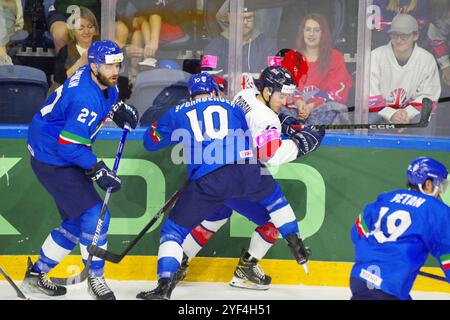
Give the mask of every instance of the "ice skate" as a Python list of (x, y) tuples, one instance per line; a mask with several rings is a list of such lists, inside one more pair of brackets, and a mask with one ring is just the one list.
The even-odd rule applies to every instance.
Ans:
[(229, 282), (230, 286), (249, 289), (258, 290), (268, 290), (271, 282), (271, 276), (265, 275), (263, 270), (258, 264), (258, 260), (254, 258), (249, 259), (250, 255), (245, 251), (242, 255), (236, 268), (234, 272), (234, 278)]
[(91, 296), (96, 300), (116, 300), (116, 298), (113, 292), (112, 291), (108, 286), (105, 281), (104, 277), (97, 277), (90, 275), (88, 277), (88, 291)]
[(25, 293), (32, 297), (39, 299), (52, 298), (61, 298), (65, 295), (67, 290), (64, 286), (59, 286), (55, 284), (51, 281), (47, 279), (47, 273), (41, 272), (37, 272), (33, 271), (33, 264), (29, 256), (28, 258), (27, 267), (25, 276), (23, 281), (21, 287)]
[(176, 284), (169, 279), (167, 278), (162, 278), (158, 280), (158, 286), (154, 289), (150, 291), (144, 291), (139, 293), (136, 297), (136, 298), (146, 300), (169, 300), (172, 292)]

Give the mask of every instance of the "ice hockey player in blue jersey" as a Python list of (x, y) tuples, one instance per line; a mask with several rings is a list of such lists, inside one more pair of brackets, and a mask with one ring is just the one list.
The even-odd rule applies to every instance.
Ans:
[(443, 164), (429, 157), (420, 157), (411, 162), (407, 170), (408, 189), (403, 189), (381, 194), (376, 201), (366, 206), (363, 213), (358, 217), (351, 231), (351, 237), (355, 247), (355, 263), (351, 272), (350, 286), (353, 300), (409, 300), (411, 289), (420, 269), (426, 261), (430, 253), (438, 260), (450, 284), (450, 207), (440, 200), (440, 195), (446, 191), (448, 183), (448, 171)]
[[(175, 107), (166, 112), (144, 135), (144, 147), (152, 152), (181, 141), (184, 147), (183, 151), (188, 169), (189, 181), (162, 227), (161, 231), (157, 270), (158, 276), (158, 286), (154, 290), (138, 293), (137, 298), (150, 300), (169, 299), (176, 284), (173, 277), (178, 270), (183, 257), (182, 243), (191, 230), (212, 213), (224, 205), (238, 211), (257, 225), (263, 225), (271, 219), (288, 243), (299, 264), (306, 264), (309, 255), (299, 236), (298, 223), (278, 184), (255, 157), (251, 137), (243, 111), (240, 107), (218, 97), (218, 87), (210, 76), (204, 72), (191, 77), (189, 84), (191, 101)], [(238, 210), (243, 207), (248, 208), (257, 204), (267, 209), (256, 214), (251, 210)]]
[[(239, 91), (233, 101), (240, 106), (244, 112), (255, 145), (264, 156), (259, 158), (262, 162), (277, 165), (284, 164), (311, 153), (318, 148), (325, 133), (325, 130), (317, 130), (307, 127), (300, 131), (293, 130), (294, 125), (298, 127), (305, 123), (279, 112), (296, 87), (293, 79), (288, 70), (279, 66), (265, 68), (259, 78), (260, 85), (258, 91), (252, 82), (248, 83), (250, 88)], [(230, 286), (258, 290), (268, 290), (271, 282), (271, 277), (259, 266), (259, 262), (277, 240), (280, 234), (273, 221), (256, 227), (252, 235), (248, 250), (242, 250), (241, 256), (234, 272)], [(174, 278), (180, 282), (186, 275), (188, 271), (188, 263), (206, 244), (220, 228), (226, 224), (233, 210), (225, 207), (218, 210), (211, 215), (188, 234), (183, 244), (184, 254), (181, 267)], [(258, 205), (240, 206), (238, 212), (242, 213), (246, 211), (259, 215), (258, 211), (267, 212), (266, 208)], [(291, 206), (286, 201), (283, 210), (292, 210)]]
[[(88, 50), (88, 65), (82, 67), (50, 96), (39, 111), (33, 118), (29, 127), (28, 148), (31, 155), (31, 166), (38, 180), (50, 194), (55, 202), (62, 220), (61, 224), (50, 233), (41, 248), (38, 260), (33, 264), (29, 257), (27, 271), (22, 286), (31, 296), (56, 297), (66, 295), (66, 288), (55, 284), (47, 279), (47, 273), (65, 258), (79, 242), (84, 264), (88, 258), (87, 247), (92, 242), (103, 202), (93, 185), (94, 180), (104, 191), (111, 187), (113, 192), (120, 189), (122, 180), (95, 155), (92, 148), (97, 133), (109, 116), (121, 129), (127, 122), (134, 129), (138, 122), (138, 114), (135, 108), (118, 101), (117, 79), (123, 58), (123, 53), (113, 41), (97, 41)], [(90, 267), (88, 279), (88, 291), (95, 299), (106, 300), (114, 300), (115, 296), (104, 280), (104, 261), (94, 257)], [(106, 249), (107, 243), (106, 235), (109, 223), (109, 213), (107, 209), (98, 245)]]

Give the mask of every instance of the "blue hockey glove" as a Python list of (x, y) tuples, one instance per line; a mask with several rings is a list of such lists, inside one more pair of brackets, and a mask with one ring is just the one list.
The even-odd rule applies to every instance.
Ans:
[(139, 118), (139, 114), (137, 109), (133, 106), (127, 104), (120, 100), (118, 103), (112, 106), (112, 111), (110, 116), (113, 121), (117, 124), (117, 126), (123, 129), (125, 124), (128, 123), (132, 129), (135, 129), (138, 123)]
[(281, 125), (282, 129), (282, 133), (288, 136), (293, 136), (300, 130), (298, 129), (302, 129), (304, 125), (304, 121), (301, 120), (283, 113), (279, 113), (278, 115)]
[(109, 169), (103, 161), (100, 161), (95, 164), (91, 170), (86, 171), (86, 173), (93, 181), (97, 183), (99, 187), (106, 191), (110, 187), (112, 188), (111, 192), (115, 192), (119, 190), (121, 186), (121, 180), (113, 171)]
[(310, 126), (305, 126), (303, 130), (296, 133), (292, 136), (292, 139), (296, 144), (299, 150), (298, 156), (302, 156), (314, 151), (319, 147), (325, 134), (325, 129), (321, 129), (317, 130)]

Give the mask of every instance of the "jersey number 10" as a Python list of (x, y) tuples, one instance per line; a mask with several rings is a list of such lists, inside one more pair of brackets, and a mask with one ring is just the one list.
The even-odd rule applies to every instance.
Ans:
[[(212, 139), (223, 139), (228, 133), (228, 115), (226, 109), (218, 105), (211, 105), (206, 108), (203, 112), (203, 117), (206, 135)], [(186, 114), (189, 119), (191, 128), (194, 134), (196, 141), (201, 142), (205, 140), (205, 139), (200, 127), (197, 110), (194, 109), (186, 113)], [(213, 118), (214, 113), (218, 115), (219, 123), (219, 128), (217, 131), (214, 127)]]

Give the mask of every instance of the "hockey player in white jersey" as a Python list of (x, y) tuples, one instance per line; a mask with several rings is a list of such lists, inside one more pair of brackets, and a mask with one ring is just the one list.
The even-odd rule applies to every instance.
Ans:
[[(251, 85), (253, 81), (246, 81), (246, 88), (250, 87), (239, 92), (234, 99), (234, 103), (240, 105), (243, 110), (260, 160), (271, 165), (280, 165), (294, 160), (298, 157), (303, 156), (317, 149), (321, 142), (325, 133), (324, 130), (317, 131), (310, 127), (305, 127), (302, 131), (298, 132), (292, 129), (291, 124), (301, 124), (299, 120), (279, 113), (282, 106), (286, 104), (289, 95), (294, 94), (295, 86), (291, 76), (285, 68), (277, 66), (266, 68), (262, 73), (260, 79), (260, 91)], [(258, 264), (278, 238), (279, 232), (273, 223), (269, 221), (265, 225), (257, 227), (252, 236), (249, 249), (243, 252), (230, 283), (231, 286), (260, 290), (268, 290), (272, 278), (265, 274)], [(180, 282), (187, 274), (188, 261), (197, 255), (197, 254), (210, 239), (228, 220), (232, 213), (231, 209), (222, 208), (199, 225), (187, 236), (183, 244), (184, 256), (181, 267), (176, 277)], [(266, 210), (265, 208), (251, 207), (242, 210)]]

